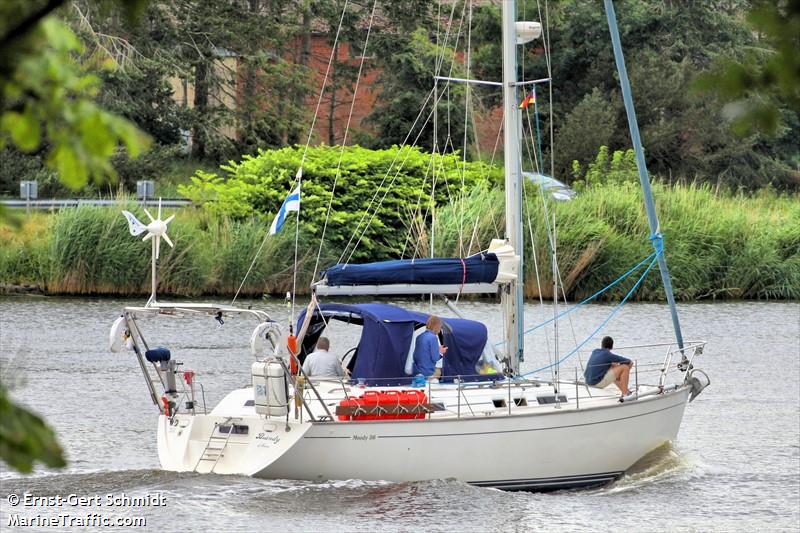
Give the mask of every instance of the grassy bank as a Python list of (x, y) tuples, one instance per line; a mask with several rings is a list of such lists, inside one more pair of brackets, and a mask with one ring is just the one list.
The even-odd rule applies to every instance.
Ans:
[[(740, 299), (800, 299), (800, 198), (763, 191), (755, 196), (717, 192), (707, 186), (666, 186), (655, 184), (653, 188), (665, 243), (665, 252), (676, 296), (680, 300), (719, 298)], [(565, 289), (570, 299), (582, 299), (610, 283), (653, 251), (639, 184), (622, 183), (589, 188), (570, 202), (556, 204), (558, 260)], [(503, 197), (499, 190), (477, 195), (475, 190), (463, 210), (457, 204), (438, 213), (436, 228), (437, 253), (457, 253), (459, 249), (458, 226), (464, 225), (464, 251), (472, 253), (487, 246), (490, 238), (502, 235), (504, 224), (502, 211)], [(524, 217), (526, 229), (525, 267), (527, 297), (539, 296), (530, 241), (532, 233), (543, 296), (552, 296), (552, 278), (549, 260), (550, 254), (544, 221), (543, 204), (536, 191), (528, 191)], [(653, 300), (664, 299), (659, 275), (653, 271), (637, 291), (636, 299)], [(635, 278), (612, 289), (606, 296), (618, 300), (629, 290)]]
[[(766, 191), (754, 196), (718, 193), (707, 187), (654, 186), (676, 297), (682, 300), (717, 298), (800, 299), (800, 198), (780, 195)], [(119, 213), (120, 209), (81, 207), (50, 215), (33, 214), (18, 227), (0, 226), (0, 283), (34, 285), (48, 293), (128, 295), (149, 293), (149, 245), (129, 235), (126, 222)], [(570, 299), (581, 299), (607, 284), (652, 252), (638, 185), (618, 184), (588, 189), (571, 202), (556, 204), (558, 254), (563, 280)], [(234, 294), (269, 226), (261, 219), (234, 220), (194, 208), (180, 211), (168, 230), (176, 248), (163, 247), (160, 265), (160, 293), (189, 296)], [(429, 255), (432, 236), (437, 255), (472, 253), (487, 247), (490, 239), (503, 234), (502, 193), (477, 186), (462, 202), (452, 203), (436, 211), (434, 235), (423, 229), (413, 230), (406, 243), (406, 254)], [(247, 295), (282, 294), (291, 287), (294, 231), (289, 222), (279, 235), (268, 238), (242, 292)], [(551, 276), (542, 202), (536, 191), (531, 191), (525, 207), (526, 229), (526, 294), (531, 297), (550, 295)], [(299, 288), (307, 289), (317, 254), (318, 238), (301, 233)], [(658, 275), (652, 272), (635, 297), (648, 300), (663, 298)], [(335, 263), (339, 251), (323, 249), (321, 267)], [(609, 292), (606, 298), (617, 299), (629, 289), (632, 279)], [(539, 265), (539, 285), (534, 274), (531, 232)]]

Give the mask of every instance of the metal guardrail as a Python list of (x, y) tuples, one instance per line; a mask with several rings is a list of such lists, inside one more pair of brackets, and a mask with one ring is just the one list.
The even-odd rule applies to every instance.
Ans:
[[(44, 209), (49, 210), (76, 207), (84, 205), (103, 207), (117, 207), (121, 205), (121, 201), (114, 199), (38, 199), (34, 200), (16, 199), (6, 199), (0, 201), (3, 206), (13, 209)], [(162, 206), (170, 208), (187, 206), (191, 204), (191, 200), (181, 199), (161, 199)], [(139, 205), (146, 207), (158, 205), (158, 198), (144, 200), (128, 200), (131, 202), (135, 201)]]
[[(682, 349), (674, 342), (638, 345), (615, 348), (615, 351), (640, 351), (649, 348), (652, 353), (634, 359), (635, 372), (631, 377), (635, 391), (635, 399), (661, 394), (668, 391), (676, 390), (684, 380), (683, 373), (679, 381), (667, 384), (667, 374), (689, 370), (696, 356), (702, 354), (707, 341), (687, 341)], [(450, 404), (447, 410), (455, 414), (458, 419), (484, 416), (486, 412), (474, 410), (465, 391), (469, 389), (487, 389), (499, 394), (507, 394), (505, 405), (496, 407), (505, 407), (511, 416), (513, 406), (521, 407), (529, 405), (518, 401), (522, 396), (514, 395), (512, 391), (524, 390), (531, 387), (538, 388), (543, 385), (552, 385), (551, 381), (533, 378), (514, 378), (491, 382), (485, 381), (477, 382), (463, 381), (460, 376), (450, 376), (455, 378), (456, 392), (455, 404)], [(559, 397), (568, 389), (574, 386), (575, 396), (575, 409), (581, 410), (581, 399), (579, 388), (586, 388), (589, 400), (592, 396), (591, 387), (584, 382), (576, 367), (574, 380), (563, 379), (559, 384), (565, 386), (554, 395), (554, 407), (559, 410), (565, 401)], [(452, 400), (452, 388), (440, 389), (427, 380), (425, 384), (428, 404), (442, 403), (443, 399)], [(330, 391), (342, 388), (345, 399), (350, 397), (347, 386), (355, 386), (354, 380), (325, 378), (314, 381), (339, 385)], [(317, 396), (316, 401), (330, 414), (325, 402), (339, 397), (322, 396), (315, 390)], [(311, 413), (310, 403), (316, 400), (309, 395), (302, 393), (301, 399), (306, 410)], [(673, 357), (678, 354), (687, 358), (674, 364)], [(666, 347), (666, 354), (662, 363), (657, 361), (661, 358), (660, 351)], [(405, 376), (401, 378), (387, 378), (387, 382), (394, 382), (411, 377)], [(640, 392), (640, 385), (653, 389), (645, 392)], [(647, 382), (640, 381), (640, 372)], [(430, 419), (432, 411), (427, 411), (427, 418)], [(446, 397), (439, 396), (443, 391), (447, 393)], [(644, 360), (654, 360), (650, 363), (640, 362)]]

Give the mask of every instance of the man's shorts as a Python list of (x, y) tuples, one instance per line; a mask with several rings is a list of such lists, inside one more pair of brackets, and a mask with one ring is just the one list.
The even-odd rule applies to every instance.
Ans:
[(616, 381), (616, 375), (611, 368), (609, 368), (602, 380), (593, 386), (597, 388), (604, 388), (612, 384)]

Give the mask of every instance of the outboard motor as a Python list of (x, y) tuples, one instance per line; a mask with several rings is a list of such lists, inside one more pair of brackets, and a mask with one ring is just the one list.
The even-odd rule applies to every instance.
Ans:
[[(704, 371), (694, 368), (687, 373), (686, 381), (691, 389), (689, 401), (693, 401), (710, 383), (710, 379)], [(698, 376), (703, 375), (703, 380)]]
[(177, 370), (178, 362), (171, 359), (171, 354), (169, 349), (161, 347), (150, 349), (145, 352), (145, 357), (148, 361), (159, 365), (159, 371), (166, 377), (166, 393), (171, 394), (177, 394), (176, 374)]
[(283, 364), (275, 358), (269, 358), (265, 361), (254, 363), (251, 368), (255, 409), (258, 414), (269, 416), (286, 416), (289, 410), (288, 401), (288, 378)]

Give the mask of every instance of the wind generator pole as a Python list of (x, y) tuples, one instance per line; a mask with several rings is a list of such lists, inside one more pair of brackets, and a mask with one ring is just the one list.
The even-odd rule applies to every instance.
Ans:
[(605, 7), (620, 84), (623, 96), (631, 138), (636, 157), (638, 173), (643, 193), (653, 245), (658, 254), (657, 259), (666, 296), (670, 310), (678, 347), (683, 351), (684, 344), (667, 265), (663, 252), (663, 240), (655, 208), (652, 194), (632, 98), (631, 90), (624, 60), (616, 18), (612, 0), (604, 0)]
[(508, 352), (510, 370), (515, 375), (519, 373), (519, 364), (523, 359), (523, 331), (524, 323), (522, 318), (523, 304), (523, 237), (521, 229), (522, 205), (520, 154), (521, 123), (519, 119), (516, 94), (517, 72), (516, 49), (517, 44), (516, 27), (516, 0), (507, 0), (502, 3), (502, 38), (504, 117), (504, 150), (506, 238), (520, 258), (518, 278), (502, 291), (501, 295), (506, 315), (506, 345)]
[(146, 306), (147, 307), (156, 302), (157, 282), (157, 267), (156, 244), (156, 239), (152, 239), (151, 242), (151, 294)]

